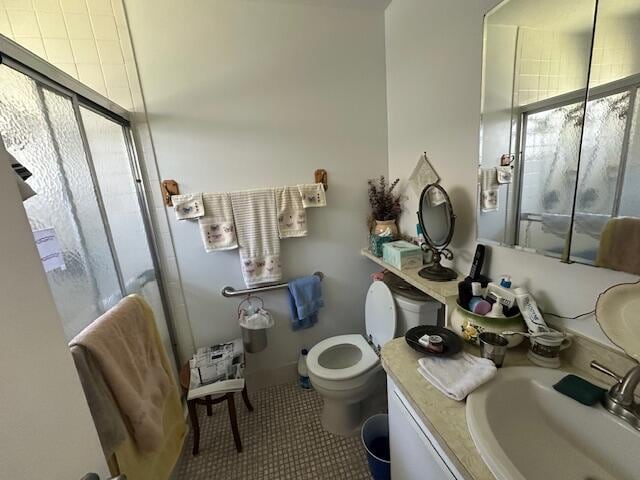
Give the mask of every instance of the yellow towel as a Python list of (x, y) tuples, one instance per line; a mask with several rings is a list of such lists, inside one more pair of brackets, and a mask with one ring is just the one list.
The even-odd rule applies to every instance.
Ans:
[(168, 479), (181, 451), (186, 433), (186, 428), (179, 391), (157, 329), (152, 311), (148, 304), (138, 295), (130, 295), (103, 315), (72, 340), (71, 346), (80, 345), (90, 352), (112, 393), (127, 430), (126, 440), (114, 449), (114, 458), (108, 459), (113, 474), (124, 473), (129, 480), (163, 480)]
[(114, 455), (107, 460), (112, 475), (125, 474), (128, 480), (168, 480), (180, 456), (186, 434), (186, 428), (182, 406), (177, 395), (172, 398), (168, 398), (165, 406), (163, 420), (165, 435), (165, 442), (157, 451), (147, 454), (140, 452), (131, 436), (115, 450)]
[(619, 217), (610, 219), (606, 224), (601, 235), (596, 264), (598, 266), (626, 272), (634, 274), (640, 274), (640, 251), (637, 246), (640, 245), (640, 218), (630, 217)]

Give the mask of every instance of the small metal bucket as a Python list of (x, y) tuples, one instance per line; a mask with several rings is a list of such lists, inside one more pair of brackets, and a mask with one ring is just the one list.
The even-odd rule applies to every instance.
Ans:
[(249, 353), (257, 353), (265, 349), (267, 345), (267, 335), (266, 333), (267, 329), (249, 329), (241, 327), (242, 334), (242, 338), (244, 346), (245, 351)]

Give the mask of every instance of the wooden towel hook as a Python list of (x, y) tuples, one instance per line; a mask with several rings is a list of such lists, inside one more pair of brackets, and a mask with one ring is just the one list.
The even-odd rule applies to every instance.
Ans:
[(161, 183), (161, 187), (164, 203), (168, 206), (173, 206), (171, 198), (172, 195), (179, 195), (180, 193), (178, 183), (174, 180), (163, 180)]
[(315, 179), (315, 183), (322, 183), (325, 191), (328, 190), (328, 175), (326, 170), (322, 169), (317, 169), (314, 174)]

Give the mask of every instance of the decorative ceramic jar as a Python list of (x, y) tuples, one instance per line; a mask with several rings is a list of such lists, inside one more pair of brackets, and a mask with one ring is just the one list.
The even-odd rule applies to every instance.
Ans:
[(383, 257), (383, 244), (393, 241), (392, 236), (383, 236), (372, 234), (370, 237), (370, 249), (371, 253), (377, 257)]
[(385, 220), (383, 221), (379, 220), (375, 220), (374, 235), (380, 235), (384, 233), (388, 230), (391, 230), (392, 238), (395, 239), (398, 237), (398, 229), (395, 218), (392, 220)]
[[(505, 331), (526, 332), (526, 326), (520, 313), (511, 317), (501, 318), (489, 317), (472, 313), (457, 304), (451, 313), (450, 322), (450, 328), (467, 342), (474, 345), (479, 346), (479, 342), (478, 338), (479, 334), (486, 331), (500, 334)], [(506, 337), (509, 343), (508, 348), (514, 347), (520, 344), (524, 338), (522, 335), (508, 335)]]

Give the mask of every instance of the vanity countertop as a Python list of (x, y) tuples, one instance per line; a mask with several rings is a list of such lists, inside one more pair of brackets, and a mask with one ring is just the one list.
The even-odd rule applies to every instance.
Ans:
[(439, 282), (426, 279), (419, 276), (418, 272), (422, 267), (414, 269), (399, 270), (386, 262), (381, 258), (375, 256), (367, 249), (361, 249), (361, 255), (371, 260), (403, 279), (418, 289), (424, 292), (439, 302), (445, 304), (450, 300), (458, 297), (458, 284), (463, 278), (459, 275), (458, 279), (444, 282)]
[[(404, 338), (400, 337), (385, 344), (382, 349), (382, 364), (386, 372), (405, 396), (422, 421), (437, 438), (451, 459), (456, 460), (460, 471), (466, 478), (474, 480), (491, 480), (495, 478), (481, 458), (467, 427), (465, 411), (466, 403), (452, 400), (445, 396), (422, 377), (417, 370), (417, 361), (422, 355), (409, 347)], [(505, 359), (505, 366), (531, 365), (526, 356), (526, 348), (519, 347), (509, 350)], [(472, 354), (479, 355), (479, 349), (469, 345), (464, 346)]]

